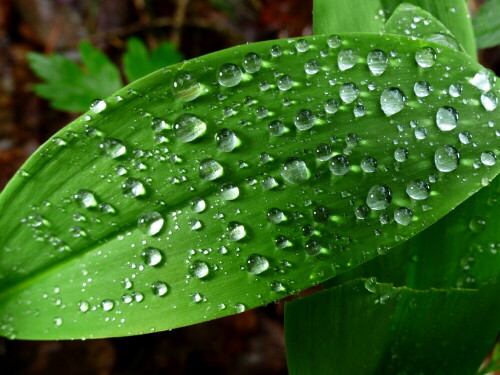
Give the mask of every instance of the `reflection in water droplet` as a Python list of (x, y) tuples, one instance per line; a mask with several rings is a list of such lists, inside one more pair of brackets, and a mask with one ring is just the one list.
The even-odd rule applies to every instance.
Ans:
[(125, 154), (127, 150), (124, 144), (120, 141), (115, 139), (106, 138), (99, 144), (99, 148), (103, 156), (114, 159), (119, 157)]
[(138, 222), (138, 227), (141, 231), (143, 233), (150, 236), (154, 236), (160, 232), (163, 226), (164, 222), (164, 218), (160, 213), (156, 212), (147, 212), (139, 217)]
[(398, 207), (394, 212), (394, 220), (399, 224), (405, 226), (409, 225), (412, 221), (413, 217), (413, 212), (409, 209), (405, 207)]
[(389, 207), (392, 200), (392, 194), (391, 189), (387, 186), (383, 184), (377, 184), (372, 186), (368, 192), (366, 200), (366, 205), (373, 210), (383, 210)]
[(205, 159), (200, 163), (199, 172), (199, 176), (204, 180), (208, 181), (212, 181), (222, 176), (224, 171), (222, 165), (216, 161), (212, 159)]
[(415, 59), (418, 65), (423, 68), (427, 68), (431, 67), (435, 64), (436, 58), (436, 53), (432, 48), (428, 47), (422, 49), (417, 51), (415, 55)]
[(442, 107), (437, 110), (436, 116), (436, 123), (439, 129), (443, 131), (450, 131), (456, 128), (458, 121), (459, 117), (458, 113), (454, 108), (450, 107)]
[(344, 71), (350, 69), (356, 65), (358, 60), (358, 56), (356, 52), (354, 50), (350, 49), (346, 49), (339, 52), (337, 62), (338, 60), (338, 66), (340, 71)]
[(159, 265), (161, 261), (162, 263), (163, 257), (161, 252), (159, 249), (152, 247), (146, 247), (148, 248), (144, 249), (141, 255), (145, 264), (149, 266), (154, 266)]
[(289, 182), (295, 184), (300, 184), (306, 181), (310, 177), (310, 173), (305, 162), (297, 158), (288, 158), (284, 163), (282, 167), (281, 174), (284, 179)]
[(439, 146), (435, 153), (434, 159), (435, 165), (438, 170), (442, 172), (450, 172), (455, 170), (458, 166), (460, 158), (460, 155), (457, 149), (450, 145)]
[(424, 200), (428, 198), (430, 193), (430, 187), (428, 183), (422, 180), (414, 180), (407, 184), (406, 190), (407, 194), (413, 199), (418, 200)]
[(228, 87), (232, 87), (237, 85), (241, 82), (242, 76), (242, 72), (240, 68), (236, 65), (231, 63), (226, 63), (220, 67), (217, 71), (217, 81), (223, 86)]
[(186, 143), (194, 140), (200, 137), (205, 134), (207, 126), (205, 122), (199, 118), (194, 115), (190, 114), (181, 114), (176, 120), (173, 126), (174, 135), (178, 141)]
[(367, 63), (369, 68), (371, 72), (374, 76), (379, 76), (384, 73), (388, 65), (388, 57), (386, 53), (380, 50), (373, 50), (368, 53), (367, 59)]
[(243, 59), (243, 63), (242, 64), (244, 69), (249, 73), (254, 73), (260, 70), (262, 63), (262, 58), (257, 54), (253, 52), (248, 52)]
[(200, 95), (202, 91), (202, 87), (192, 74), (188, 72), (184, 71), (178, 71), (174, 77), (172, 90), (175, 96), (185, 101), (191, 101), (195, 99)]
[(391, 116), (399, 112), (403, 109), (405, 105), (406, 97), (400, 89), (396, 88), (391, 88), (383, 91), (381, 95), (380, 100), (381, 107), (383, 111), (387, 116)]
[(257, 254), (252, 254), (247, 258), (246, 265), (248, 272), (257, 275), (262, 273), (269, 269), (269, 261), (264, 256)]

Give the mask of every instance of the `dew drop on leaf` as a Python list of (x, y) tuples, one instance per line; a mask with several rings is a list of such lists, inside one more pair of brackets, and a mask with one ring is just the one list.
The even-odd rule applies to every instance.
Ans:
[(414, 92), (416, 96), (420, 98), (427, 97), (430, 93), (432, 91), (432, 87), (431, 86), (428, 82), (424, 81), (420, 81), (415, 83), (414, 88)]
[(423, 68), (428, 68), (432, 67), (435, 63), (436, 59), (436, 53), (433, 49), (429, 47), (425, 47), (425, 48), (418, 50), (415, 55), (415, 59), (418, 65)]
[(145, 264), (149, 266), (155, 266), (159, 265), (162, 261), (163, 260), (163, 256), (160, 250), (156, 248), (152, 247), (146, 247), (148, 248), (144, 249), (141, 255)]
[(257, 275), (262, 273), (269, 269), (269, 261), (264, 256), (257, 254), (252, 254), (247, 258), (246, 265), (248, 272)]
[(271, 135), (276, 136), (280, 136), (284, 134), (286, 129), (283, 123), (282, 122), (277, 120), (272, 122), (268, 125), (268, 130)]
[(413, 217), (413, 212), (409, 209), (405, 207), (398, 207), (394, 212), (394, 220), (399, 224), (405, 226), (409, 225), (412, 221)]
[(237, 137), (234, 132), (228, 129), (222, 129), (216, 133), (216, 140), (217, 148), (221, 151), (225, 152), (229, 152), (233, 151), (235, 147), (237, 147), (239, 143), (239, 139)]
[(496, 156), (493, 152), (489, 151), (487, 151), (482, 153), (480, 159), (482, 163), (483, 164), (487, 166), (492, 166), (496, 164)]
[(459, 116), (457, 111), (451, 107), (442, 107), (437, 110), (436, 116), (436, 123), (438, 127), (441, 131), (450, 131), (456, 128), (458, 121)]
[(246, 310), (246, 306), (245, 305), (241, 303), (238, 303), (234, 305), (234, 309), (236, 313), (241, 313), (245, 311)]
[(316, 117), (313, 112), (307, 109), (303, 109), (296, 113), (296, 114), (294, 118), (294, 123), (296, 127), (300, 130), (307, 130), (314, 126), (316, 121)]
[(356, 52), (354, 50), (350, 49), (344, 49), (339, 52), (337, 60), (338, 62), (338, 66), (340, 71), (344, 71), (352, 68), (356, 65), (358, 60), (358, 56)]
[(268, 211), (267, 215), (268, 221), (274, 224), (279, 224), (287, 220), (287, 219), (283, 211), (277, 208), (272, 208)]
[(344, 155), (340, 154), (335, 156), (330, 159), (329, 167), (331, 171), (334, 175), (341, 176), (346, 174), (349, 170), (350, 164), (349, 159)]
[(157, 281), (153, 283), (151, 287), (154, 295), (159, 296), (164, 296), (166, 295), (168, 291), (168, 287), (166, 283), (162, 281)]
[(123, 184), (122, 187), (123, 193), (126, 197), (131, 198), (135, 198), (143, 196), (146, 194), (146, 190), (144, 186), (140, 180), (133, 178), (127, 178)]
[(237, 85), (241, 82), (242, 76), (242, 72), (240, 68), (236, 65), (231, 63), (226, 63), (221, 66), (217, 71), (217, 80), (222, 86), (229, 87), (233, 87)]
[(97, 207), (98, 203), (96, 198), (93, 192), (89, 190), (85, 189), (80, 189), (74, 197), (75, 199), (82, 208), (92, 208)]
[(310, 47), (308, 41), (304, 39), (300, 39), (296, 41), (295, 46), (298, 52), (306, 52)]
[(409, 197), (416, 200), (424, 200), (428, 198), (430, 193), (430, 187), (428, 183), (422, 180), (414, 180), (407, 184), (406, 191)]
[(191, 207), (194, 213), (199, 213), (203, 212), (206, 208), (206, 203), (204, 199), (202, 198), (195, 198), (191, 203)]
[(220, 191), (220, 195), (221, 199), (228, 201), (230, 201), (234, 200), (238, 197), (240, 193), (239, 188), (235, 185), (231, 183), (225, 183), (221, 186)]
[(125, 154), (127, 150), (125, 146), (121, 141), (114, 139), (106, 138), (99, 144), (99, 148), (103, 156), (113, 159), (117, 158)]
[(222, 176), (224, 171), (222, 165), (216, 161), (212, 159), (204, 159), (200, 164), (199, 171), (199, 175), (203, 180), (208, 181), (212, 181)]
[(326, 144), (321, 144), (316, 147), (316, 158), (321, 161), (325, 161), (329, 160), (332, 156), (332, 149), (330, 145)]
[(366, 205), (373, 210), (383, 210), (389, 207), (389, 206), (392, 201), (392, 193), (391, 189), (387, 186), (383, 184), (375, 184), (369, 189), (366, 200)]
[(246, 236), (246, 229), (243, 224), (234, 221), (229, 223), (227, 229), (228, 239), (231, 241), (238, 241), (242, 239)]
[(367, 59), (367, 63), (369, 68), (371, 72), (374, 76), (378, 76), (382, 75), (385, 71), (388, 65), (388, 57), (386, 53), (380, 50), (373, 50), (368, 53)]
[(101, 302), (101, 307), (103, 311), (111, 311), (114, 307), (114, 302), (112, 300), (106, 299)]
[(138, 222), (138, 227), (143, 234), (150, 236), (154, 236), (160, 232), (164, 224), (164, 218), (160, 213), (156, 212), (146, 212), (139, 217)]
[(488, 91), (492, 89), (496, 80), (496, 76), (495, 75), (492, 71), (485, 69), (484, 69), (475, 74), (475, 75), (470, 81), (472, 85), (473, 85), (477, 88), (483, 91)]
[(483, 106), (486, 111), (491, 111), (495, 110), (498, 104), (498, 99), (496, 95), (492, 92), (486, 92), (481, 95), (480, 99)]
[(362, 158), (360, 165), (362, 170), (367, 173), (372, 173), (376, 172), (378, 163), (377, 162), (375, 158), (371, 157), (367, 157), (363, 159)]
[(469, 144), (472, 140), (472, 135), (471, 133), (467, 131), (464, 131), (459, 133), (459, 139), (462, 144)]
[(380, 100), (381, 107), (383, 111), (387, 116), (391, 116), (399, 112), (404, 108), (405, 104), (406, 98), (404, 94), (400, 89), (396, 88), (391, 88), (383, 91), (381, 95)]
[(178, 141), (186, 143), (194, 140), (204, 135), (206, 131), (207, 126), (205, 122), (199, 118), (192, 114), (187, 113), (179, 116), (175, 121), (173, 128), (174, 135)]
[(306, 181), (310, 177), (310, 173), (305, 162), (297, 158), (293, 157), (287, 159), (284, 163), (281, 170), (281, 174), (284, 179), (289, 182), (295, 184), (300, 184)]
[(249, 52), (244, 56), (243, 61), (242, 63), (243, 67), (247, 73), (254, 73), (260, 70), (262, 63), (262, 58), (257, 54), (253, 52)]
[(89, 311), (90, 307), (89, 303), (86, 301), (81, 301), (79, 304), (79, 309), (81, 312), (85, 312)]
[(337, 112), (339, 108), (339, 104), (337, 100), (333, 99), (329, 99), (325, 102), (324, 107), (325, 111), (329, 114), (333, 114)]
[(107, 106), (105, 101), (100, 99), (96, 99), (92, 101), (90, 105), (90, 109), (93, 113), (97, 114), (100, 113), (106, 109), (106, 105)]
[(305, 63), (304, 68), (305, 72), (310, 75), (313, 75), (319, 72), (320, 69), (320, 65), (317, 59), (311, 59)]
[(202, 93), (202, 88), (200, 84), (191, 73), (184, 71), (178, 71), (174, 77), (172, 86), (173, 86), (172, 90), (175, 96), (185, 101), (191, 101), (197, 98)]
[(401, 163), (406, 161), (408, 157), (408, 150), (404, 148), (397, 148), (394, 153), (394, 157), (396, 161)]
[(293, 79), (288, 75), (281, 75), (277, 80), (277, 84), (278, 88), (282, 91), (285, 91), (290, 89), (293, 87), (294, 83)]
[(357, 86), (353, 83), (346, 83), (341, 86), (340, 85), (339, 94), (342, 100), (343, 101), (347, 104), (349, 104), (356, 100), (359, 94), (359, 90)]
[(209, 275), (210, 271), (209, 267), (207, 263), (202, 261), (195, 261), (190, 267), (190, 272), (192, 276), (199, 279), (203, 279)]
[(327, 39), (327, 43), (330, 48), (336, 48), (340, 47), (341, 43), (341, 38), (337, 35), (332, 35)]
[(315, 256), (320, 254), (322, 249), (322, 247), (320, 243), (316, 240), (310, 239), (312, 240), (308, 240), (304, 249), (307, 255), (311, 256)]
[(460, 158), (460, 155), (457, 149), (450, 145), (445, 145), (437, 148), (435, 153), (434, 158), (435, 165), (438, 170), (442, 172), (450, 172), (455, 170), (458, 166)]

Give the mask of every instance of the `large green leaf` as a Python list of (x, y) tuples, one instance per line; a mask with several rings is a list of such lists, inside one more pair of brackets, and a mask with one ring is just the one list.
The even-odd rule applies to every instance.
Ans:
[[(5, 189), (0, 198), (2, 238), (0, 310), (2, 335), (23, 338), (97, 337), (135, 334), (177, 327), (223, 316), (266, 303), (331, 277), (371, 258), (429, 226), (499, 173), (500, 165), (495, 159), (499, 149), (494, 77), (463, 54), (429, 42), (404, 37), (348, 33), (337, 38), (324, 36), (266, 42), (238, 47), (195, 59), (149, 75), (117, 93), (60, 132), (34, 155)], [(373, 186), (391, 192), (391, 201), (368, 196)], [(151, 229), (140, 224), (156, 217), (147, 212), (156, 212), (166, 220), (157, 234), (159, 219)], [(355, 85), (360, 95), (350, 103)], [(475, 142), (465, 143), (467, 130)], [(454, 160), (457, 151), (461, 154), (458, 164)], [(248, 72), (239, 76), (242, 64)]]
[(476, 36), (476, 41), (478, 48), (486, 48), (493, 47), (500, 44), (500, 0), (490, 0), (482, 5), (477, 15), (473, 20), (474, 31)]
[(498, 288), (488, 284), (477, 290), (435, 290), (418, 291), (407, 288), (396, 288), (389, 284), (378, 284), (371, 279), (353, 281), (286, 304), (285, 325), (288, 364), (290, 374), (310, 375), (343, 374), (356, 375), (437, 374), (469, 375), (476, 372), (496, 337), (500, 324), (500, 318), (494, 312), (499, 309)]

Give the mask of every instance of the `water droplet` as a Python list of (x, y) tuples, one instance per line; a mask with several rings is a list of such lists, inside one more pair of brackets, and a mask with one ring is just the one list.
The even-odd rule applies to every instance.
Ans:
[(296, 41), (295, 46), (298, 52), (306, 52), (310, 47), (308, 42), (304, 39), (300, 39)]
[(245, 305), (241, 303), (238, 303), (234, 305), (234, 309), (236, 313), (241, 313), (245, 311), (246, 310), (246, 306)]
[(341, 50), (338, 55), (338, 66), (340, 71), (344, 71), (350, 69), (356, 65), (358, 60), (358, 56), (356, 52), (354, 50), (350, 49), (344, 49), (346, 50)]
[(191, 203), (191, 205), (193, 212), (198, 213), (199, 213), (203, 212), (206, 208), (206, 203), (204, 199), (202, 198), (195, 198)]
[(331, 158), (330, 161), (329, 167), (332, 173), (335, 175), (341, 176), (346, 174), (349, 170), (350, 164), (349, 159), (344, 155), (340, 154)]
[(194, 303), (198, 303), (206, 301), (202, 294), (201, 294), (197, 292), (193, 294), (191, 299)]
[(368, 217), (370, 209), (366, 206), (365, 205), (361, 205), (356, 208), (354, 212), (357, 219), (362, 220), (366, 219)]
[(325, 102), (324, 107), (325, 111), (329, 114), (333, 114), (337, 112), (339, 108), (339, 104), (337, 100), (333, 99), (329, 99)]
[(101, 302), (101, 307), (103, 311), (111, 311), (114, 307), (114, 302), (112, 300), (106, 299)]
[(221, 186), (220, 191), (220, 196), (222, 199), (227, 201), (234, 200), (238, 197), (240, 193), (239, 188), (231, 183), (225, 183)]
[(281, 174), (284, 179), (289, 182), (295, 184), (300, 184), (306, 181), (310, 177), (310, 173), (305, 162), (297, 158), (288, 158), (284, 163), (282, 167)]
[(233, 87), (237, 85), (241, 82), (242, 76), (242, 72), (240, 68), (236, 65), (231, 63), (226, 63), (219, 68), (217, 72), (217, 80), (222, 86), (229, 87)]
[(321, 144), (316, 147), (316, 158), (321, 161), (325, 161), (329, 160), (332, 156), (332, 149), (330, 145), (326, 144)]
[(163, 226), (164, 222), (164, 218), (160, 213), (156, 212), (147, 212), (139, 217), (138, 222), (138, 227), (142, 233), (149, 236), (153, 236), (159, 233)]
[(434, 158), (436, 168), (442, 172), (450, 172), (455, 170), (458, 166), (460, 158), (460, 155), (457, 149), (450, 145), (441, 146), (436, 150)]
[(243, 63), (242, 64), (244, 69), (249, 73), (254, 73), (260, 70), (262, 63), (262, 58), (257, 54), (253, 52), (248, 52), (243, 59)]
[(122, 280), (121, 285), (126, 289), (132, 289), (133, 285), (133, 282), (128, 278), (126, 278)]
[(173, 87), (172, 91), (177, 97), (185, 101), (191, 101), (195, 99), (200, 95), (202, 91), (202, 87), (192, 74), (188, 72), (184, 71), (178, 71), (174, 77), (173, 83)]
[(414, 132), (415, 138), (419, 140), (422, 140), (426, 138), (427, 136), (427, 130), (424, 128), (416, 128)]
[(424, 200), (428, 198), (430, 193), (430, 187), (428, 183), (422, 180), (414, 180), (407, 184), (406, 191), (409, 197), (416, 200)]
[(355, 84), (353, 83), (347, 83), (340, 86), (339, 93), (339, 94), (342, 100), (347, 104), (349, 104), (356, 100), (359, 94), (359, 90)]
[(79, 304), (79, 309), (81, 312), (85, 312), (89, 311), (90, 307), (89, 303), (86, 301), (81, 301)]
[(337, 35), (332, 35), (327, 39), (327, 43), (330, 48), (336, 48), (340, 47), (341, 43), (341, 38)]
[(272, 291), (276, 293), (286, 293), (287, 291), (286, 287), (280, 282), (278, 281), (272, 281), (270, 285)]
[(496, 80), (496, 75), (491, 71), (487, 69), (484, 69), (477, 73), (476, 73), (474, 77), (470, 81), (472, 85), (473, 85), (477, 88), (483, 91), (490, 91), (494, 86), (494, 84)]
[(400, 89), (396, 88), (391, 88), (383, 91), (381, 95), (380, 100), (381, 107), (383, 111), (387, 116), (391, 116), (399, 112), (403, 109), (405, 105), (406, 97)]
[(210, 271), (208, 264), (202, 261), (197, 260), (190, 267), (190, 272), (192, 276), (199, 279), (203, 279), (209, 275)]
[(427, 68), (431, 67), (435, 64), (436, 58), (436, 53), (432, 48), (428, 47), (422, 49), (417, 51), (415, 55), (415, 59), (418, 65), (423, 68)]
[(228, 129), (221, 129), (221, 130), (217, 132), (216, 137), (217, 148), (221, 151), (225, 152), (229, 152), (233, 151), (235, 147), (237, 147), (239, 143), (239, 139), (237, 137), (234, 132)]
[(458, 121), (459, 117), (458, 113), (454, 108), (450, 107), (442, 107), (437, 110), (436, 116), (436, 123), (438, 127), (441, 131), (450, 131), (456, 128)]
[(426, 97), (429, 95), (432, 90), (431, 86), (428, 82), (424, 81), (420, 81), (415, 83), (414, 87), (414, 91), (416, 96), (421, 98)]
[(321, 66), (320, 65), (318, 61), (319, 60), (313, 59), (305, 63), (304, 68), (306, 73), (312, 75), (313, 75), (319, 72)]
[(84, 189), (80, 189), (74, 197), (74, 198), (82, 208), (92, 208), (97, 207), (98, 203), (96, 198), (93, 192), (89, 190)]
[(228, 235), (228, 239), (231, 241), (238, 241), (242, 239), (246, 236), (246, 229), (243, 224), (234, 221), (229, 223), (227, 229)]
[(269, 269), (269, 262), (264, 256), (257, 254), (251, 254), (247, 259), (246, 264), (247, 270), (251, 273), (257, 275), (262, 273)]
[(328, 222), (330, 218), (330, 211), (327, 207), (323, 206), (317, 206), (313, 211), (313, 219), (315, 222), (322, 223)]
[(367, 157), (363, 159), (362, 160), (360, 164), (362, 170), (367, 173), (372, 173), (376, 172), (378, 163), (377, 162), (375, 158), (371, 157)]
[(392, 194), (391, 189), (387, 186), (383, 184), (374, 184), (370, 189), (367, 194), (366, 203), (371, 210), (383, 210), (389, 207), (392, 200)]
[(129, 198), (135, 198), (146, 195), (146, 190), (144, 186), (140, 180), (133, 178), (127, 178), (123, 184), (122, 186), (122, 190), (124, 195)]
[(314, 125), (316, 121), (316, 117), (312, 111), (305, 109), (303, 109), (296, 113), (296, 114), (294, 118), (294, 123), (296, 127), (300, 130), (307, 130), (314, 126)]
[(366, 278), (364, 285), (366, 290), (371, 293), (377, 293), (378, 289), (377, 286), (377, 282), (375, 277), (371, 277), (367, 279)]
[(222, 176), (224, 171), (222, 165), (216, 161), (212, 159), (205, 159), (200, 163), (199, 172), (199, 176), (204, 180), (208, 181), (212, 181)]
[(461, 95), (463, 91), (463, 87), (461, 85), (457, 84), (451, 84), (448, 90), (449, 95), (453, 97), (458, 97)]
[(394, 212), (394, 220), (399, 224), (405, 226), (409, 225), (412, 221), (413, 217), (413, 212), (409, 209), (405, 207), (398, 207)]
[(353, 111), (354, 115), (356, 118), (364, 116), (366, 113), (366, 109), (363, 105), (359, 104), (355, 106)]
[(483, 93), (480, 98), (481, 102), (486, 111), (491, 111), (495, 110), (498, 104), (498, 99), (496, 95), (492, 92), (486, 92), (488, 93)]
[(119, 157), (125, 154), (127, 150), (125, 146), (121, 141), (114, 139), (106, 138), (99, 144), (99, 148), (103, 156), (114, 159)]
[(277, 208), (273, 208), (268, 211), (267, 215), (268, 221), (274, 224), (279, 224), (287, 220), (287, 218), (282, 210), (281, 210)]
[(63, 322), (63, 319), (60, 317), (56, 317), (54, 320), (54, 324), (58, 327), (62, 326)]
[(168, 287), (167, 284), (162, 281), (157, 281), (153, 283), (151, 287), (154, 294), (154, 295), (159, 296), (164, 296), (166, 295), (168, 291)]
[(397, 148), (394, 153), (394, 157), (397, 162), (404, 162), (407, 160), (408, 156), (408, 150), (404, 148)]
[(271, 135), (276, 136), (280, 136), (285, 133), (286, 128), (285, 128), (284, 124), (280, 121), (272, 121), (268, 126), (268, 130)]
[(277, 80), (277, 84), (278, 88), (282, 91), (285, 91), (290, 89), (293, 87), (294, 83), (293, 79), (288, 75), (281, 75)]
[(487, 166), (492, 166), (496, 164), (496, 156), (493, 152), (489, 151), (487, 151), (482, 153), (480, 158), (482, 163)]
[(388, 57), (386, 53), (380, 50), (373, 50), (368, 53), (367, 59), (367, 63), (370, 70), (374, 76), (379, 76), (384, 73), (388, 65)]
[(282, 235), (280, 235), (275, 238), (275, 244), (278, 249), (284, 249), (292, 246), (292, 244), (288, 239), (288, 238)]
[(320, 254), (322, 249), (322, 247), (320, 243), (318, 241), (311, 239), (312, 240), (308, 240), (304, 249), (307, 255), (312, 256), (316, 256)]
[(97, 114), (100, 113), (106, 109), (106, 103), (104, 100), (98, 99), (96, 99), (92, 101), (90, 105), (90, 109), (93, 113)]
[(163, 260), (163, 256), (160, 250), (156, 248), (152, 247), (146, 247), (148, 248), (144, 249), (141, 255), (145, 264), (149, 266), (155, 266), (159, 265), (162, 261)]
[(469, 144), (472, 140), (472, 135), (471, 133), (467, 131), (462, 131), (464, 132), (459, 133), (459, 139), (462, 144)]
[(283, 52), (282, 51), (281, 47), (278, 45), (273, 45), (270, 50), (270, 52), (273, 57), (277, 57), (281, 56)]
[(207, 126), (205, 122), (199, 118), (192, 114), (181, 114), (176, 120), (173, 126), (174, 135), (178, 141), (186, 143), (194, 140), (204, 135), (206, 131)]

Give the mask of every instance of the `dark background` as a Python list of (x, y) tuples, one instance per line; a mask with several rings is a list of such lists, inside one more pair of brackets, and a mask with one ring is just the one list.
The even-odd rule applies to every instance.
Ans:
[[(32, 86), (38, 82), (26, 61), (26, 54), (35, 51), (49, 54), (55, 51), (75, 58), (79, 40), (88, 39), (118, 62), (123, 54), (126, 38), (133, 36), (141, 37), (151, 49), (163, 41), (172, 40), (187, 59), (235, 45), (262, 40), (308, 35), (312, 33), (312, 0), (0, 0), (0, 190), (35, 149), (54, 133), (78, 115), (52, 110), (47, 102), (33, 94)], [(0, 372), (5, 375), (26, 374), (171, 374), (287, 375), (283, 329), (283, 302), (233, 316), (168, 332), (132, 337), (83, 341), (10, 341), (0, 338)], [(500, 74), (500, 48), (481, 51), (481, 63)], [(473, 13), (482, 1), (470, 1)]]

